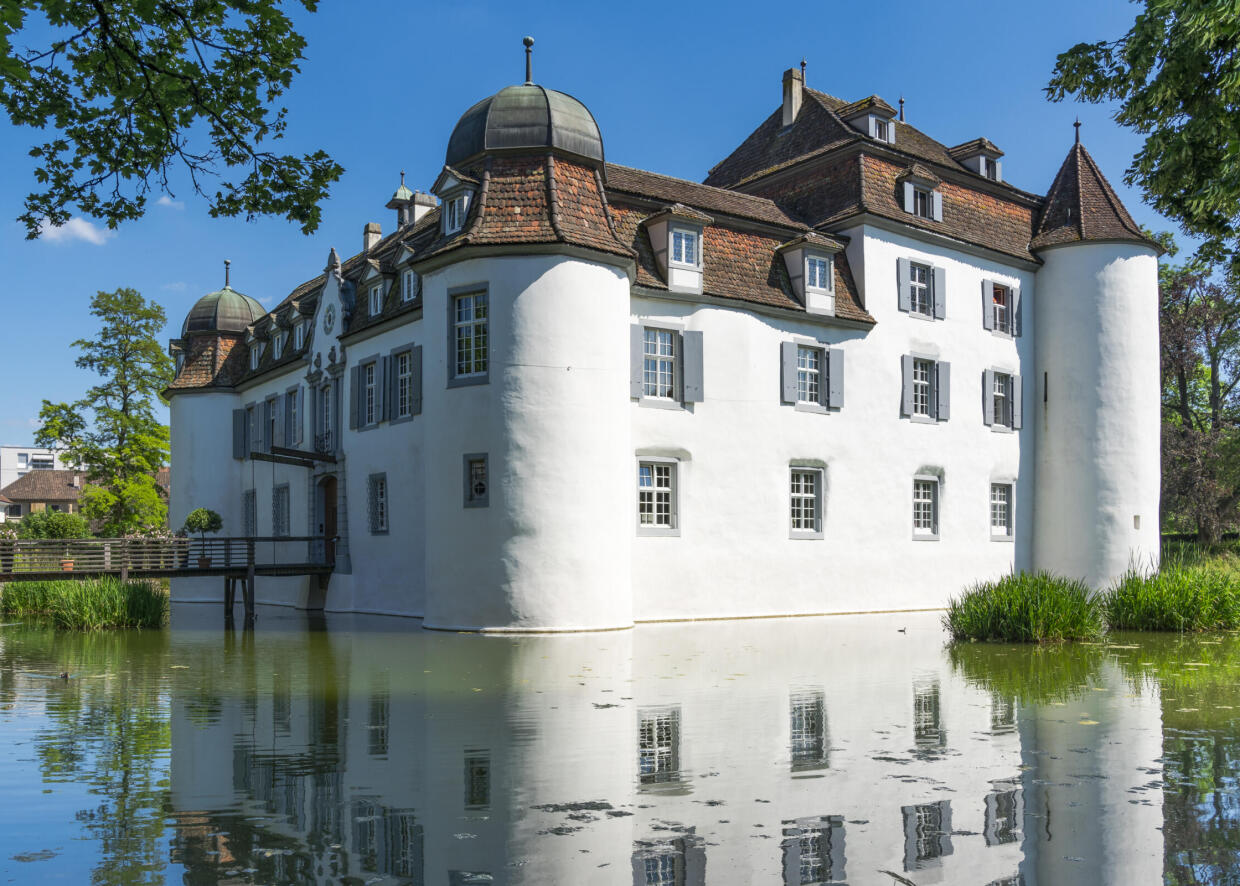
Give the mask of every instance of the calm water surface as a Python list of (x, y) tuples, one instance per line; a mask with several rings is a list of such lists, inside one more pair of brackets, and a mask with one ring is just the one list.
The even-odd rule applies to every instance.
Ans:
[(0, 626), (0, 868), (6, 882), (120, 883), (585, 884), (1240, 884), (1240, 637), (1122, 637), (1106, 645), (1044, 649), (975, 645), (949, 650), (935, 614), (643, 626), (634, 631), (580, 636), (486, 637), (418, 632), (412, 623), (261, 612), (257, 631), (225, 631), (216, 608), (177, 611), (171, 631), (62, 636), (29, 624)]

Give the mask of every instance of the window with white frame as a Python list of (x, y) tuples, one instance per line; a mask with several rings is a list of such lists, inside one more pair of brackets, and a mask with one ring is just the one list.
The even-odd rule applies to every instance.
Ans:
[(678, 335), (675, 331), (655, 328), (645, 328), (643, 332), (643, 396), (677, 400), (677, 358), (676, 347)]
[(806, 536), (821, 537), (821, 527), (822, 472), (817, 469), (793, 467), (790, 473), (790, 528), (793, 536)]
[(927, 863), (951, 853), (950, 802), (945, 800), (927, 804), (902, 807), (906, 837), (905, 854), (906, 870), (918, 869)]
[(694, 267), (698, 267), (700, 263), (700, 234), (695, 230), (683, 228), (672, 228), (672, 252), (671, 261), (678, 264)]
[(793, 771), (822, 767), (827, 761), (825, 694), (820, 690), (808, 690), (792, 693), (790, 701), (790, 748)]
[(378, 423), (378, 367), (376, 362), (369, 362), (362, 367), (362, 372), (363, 424), (368, 426)]
[(388, 532), (388, 494), (386, 474), (371, 474), (368, 479), (368, 521), (370, 534), (379, 534)]
[(822, 402), (821, 394), (823, 387), (825, 368), (824, 352), (822, 348), (803, 345), (797, 345), (797, 402), (817, 404)]
[(377, 284), (370, 287), (369, 292), (369, 312), (370, 316), (378, 316), (382, 311), (382, 284)]
[(407, 269), (402, 273), (402, 302), (408, 302), (413, 300), (417, 291), (417, 275), (413, 270)]
[(809, 255), (806, 259), (806, 284), (808, 288), (828, 291), (832, 289), (831, 268), (831, 260), (824, 257)]
[(933, 316), (934, 308), (934, 276), (933, 269), (926, 265), (909, 262), (909, 279), (907, 283), (909, 295), (909, 312), (929, 317)]
[(676, 463), (668, 461), (641, 461), (638, 467), (638, 506), (639, 530), (654, 533), (671, 531), (677, 529), (676, 500)]
[(883, 142), (890, 142), (890, 132), (891, 122), (885, 118), (875, 117), (873, 121), (873, 134), (876, 139)]
[(990, 487), (990, 520), (991, 534), (993, 538), (1007, 539), (1011, 537), (1013, 528), (1012, 519), (1012, 497), (1013, 485), (1008, 483), (992, 483)]
[(642, 785), (665, 783), (679, 780), (680, 708), (664, 708), (639, 712), (639, 778)]
[(1012, 375), (995, 371), (992, 376), (993, 420), (995, 425), (1011, 428), (1013, 424), (1013, 390)]
[(928, 359), (914, 358), (912, 366), (912, 391), (913, 415), (929, 417), (933, 415), (935, 362)]
[(489, 459), (485, 453), (472, 453), (464, 456), (464, 506), (468, 508), (476, 508), (487, 507), (489, 503)]
[(990, 307), (992, 314), (992, 327), (994, 331), (1009, 335), (1013, 334), (1012, 290), (1006, 286), (999, 284), (994, 284), (992, 288), (992, 298)]
[(402, 351), (395, 356), (396, 391), (395, 405), (395, 414), (397, 418), (406, 418), (412, 416), (413, 402), (413, 356), (411, 351)]
[(279, 360), (282, 356), (284, 340), (284, 333), (277, 332), (273, 336), (272, 340), (273, 344), (273, 360)]
[(325, 384), (319, 390), (319, 433), (325, 435), (330, 434), (333, 428), (332, 421), (332, 388), (330, 384)]
[(938, 536), (938, 512), (939, 504), (938, 497), (939, 485), (937, 479), (927, 478), (915, 478), (913, 484), (913, 533), (915, 537), (933, 538)]
[(445, 233), (450, 234), (457, 232), (463, 227), (467, 209), (468, 199), (467, 194), (460, 194), (445, 201), (443, 209), (444, 217)]
[(257, 508), (256, 491), (252, 489), (243, 492), (243, 534), (250, 537), (257, 536)]
[(454, 296), (454, 320), (455, 378), (482, 376), (488, 372), (488, 297), (486, 292), (477, 292)]
[(912, 199), (912, 214), (918, 217), (929, 219), (933, 217), (933, 203), (932, 192), (928, 189), (914, 186), (913, 190)]
[(250, 369), (252, 371), (256, 370), (259, 364), (261, 353), (260, 346), (256, 343), (252, 343), (250, 347), (249, 359)]
[(300, 416), (298, 412), (298, 391), (286, 391), (284, 407), (284, 442), (287, 447), (295, 444), (300, 436)]
[(300, 351), (304, 347), (305, 341), (305, 323), (299, 322), (293, 326), (294, 334), (294, 345), (295, 349)]
[(285, 484), (273, 488), (272, 505), (272, 535), (276, 537), (285, 537), (289, 535), (289, 486)]

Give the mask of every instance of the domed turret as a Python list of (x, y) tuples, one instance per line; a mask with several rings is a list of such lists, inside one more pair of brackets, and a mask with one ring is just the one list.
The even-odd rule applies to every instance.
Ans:
[(556, 148), (600, 165), (604, 159), (603, 143), (598, 126), (592, 114), (581, 102), (569, 95), (532, 83), (529, 54), (533, 39), (526, 37), (527, 76), (525, 84), (507, 87), (474, 105), (460, 118), (449, 140), (445, 162), (447, 166), (457, 167), (470, 158), (489, 150), (530, 148), (537, 149)]
[(266, 313), (265, 309), (254, 299), (232, 289), (228, 281), (228, 272), (226, 266), (226, 279), (224, 288), (205, 295), (196, 302), (184, 321), (181, 335), (183, 339), (191, 333), (212, 332), (240, 333)]

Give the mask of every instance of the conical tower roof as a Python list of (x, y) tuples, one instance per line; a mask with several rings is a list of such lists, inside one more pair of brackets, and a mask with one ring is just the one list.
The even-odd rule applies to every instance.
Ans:
[(1030, 245), (1031, 251), (1076, 242), (1095, 241), (1129, 241), (1159, 247), (1141, 231), (1093, 159), (1080, 142), (1078, 137), (1056, 176), (1049, 192)]

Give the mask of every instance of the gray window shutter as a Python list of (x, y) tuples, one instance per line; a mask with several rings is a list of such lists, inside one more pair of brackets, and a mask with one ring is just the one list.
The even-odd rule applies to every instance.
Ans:
[(934, 290), (933, 294), (934, 300), (934, 315), (936, 319), (945, 319), (947, 290), (945, 269), (940, 267), (934, 267), (933, 272)]
[(378, 381), (376, 395), (380, 399), (376, 411), (376, 422), (387, 420), (390, 417), (388, 413), (391, 399), (388, 395), (391, 373), (390, 356), (383, 356), (380, 361), (380, 366), (376, 368), (381, 377)]
[(1022, 384), (1020, 376), (1011, 376), (1012, 392), (1012, 407), (1013, 429), (1021, 429), (1023, 425), (1023, 418), (1022, 414), (1023, 410)]
[(643, 391), (643, 371), (644, 353), (643, 338), (644, 328), (640, 325), (634, 323), (631, 327), (630, 344), (630, 397), (640, 399)]
[(1023, 330), (1022, 309), (1022, 304), (1021, 295), (1019, 287), (1012, 287), (1011, 291), (1012, 307), (1012, 314), (1013, 336), (1020, 336)]
[(993, 330), (994, 326), (993, 307), (993, 295), (994, 281), (990, 279), (983, 279), (982, 284), (983, 327), (987, 330)]
[(422, 410), (422, 346), (415, 346), (412, 352), (412, 375), (411, 384), (412, 388), (411, 399), (411, 414), (416, 415), (421, 414)]
[(937, 362), (936, 367), (936, 383), (935, 387), (936, 407), (936, 418), (940, 421), (947, 421), (950, 416), (950, 362)]
[(272, 446), (286, 446), (284, 420), (284, 399), (282, 394), (276, 400), (271, 401), (275, 428)]
[(904, 415), (913, 415), (913, 386), (912, 382), (913, 368), (913, 357), (909, 355), (902, 355), (901, 359), (902, 375), (902, 410)]
[(908, 313), (911, 309), (909, 285), (911, 277), (911, 263), (909, 259), (902, 258), (897, 261), (898, 275), (898, 310)]
[(350, 397), (349, 420), (349, 427), (352, 431), (357, 428), (359, 424), (360, 408), (360, 367), (355, 366), (350, 369)]
[(704, 398), (703, 333), (699, 331), (688, 331), (682, 334), (683, 402), (702, 402)]
[(984, 370), (983, 375), (983, 402), (984, 424), (991, 427), (994, 423), (994, 372), (991, 370)]
[(781, 342), (781, 402), (795, 404), (797, 401), (797, 361), (798, 345), (794, 342)]
[(935, 221), (942, 221), (942, 194), (940, 190), (936, 190), (931, 193), (932, 203), (932, 216)]
[(833, 408), (841, 408), (844, 404), (844, 352), (837, 348), (827, 350), (828, 366), (828, 379), (829, 391), (826, 405)]
[(914, 194), (915, 190), (914, 185), (907, 181), (903, 183), (903, 195), (904, 211), (911, 214), (914, 212)]
[(246, 414), (244, 409), (234, 409), (232, 413), (233, 428), (232, 443), (233, 450), (232, 457), (236, 459), (244, 459), (247, 454), (245, 450), (246, 430)]

